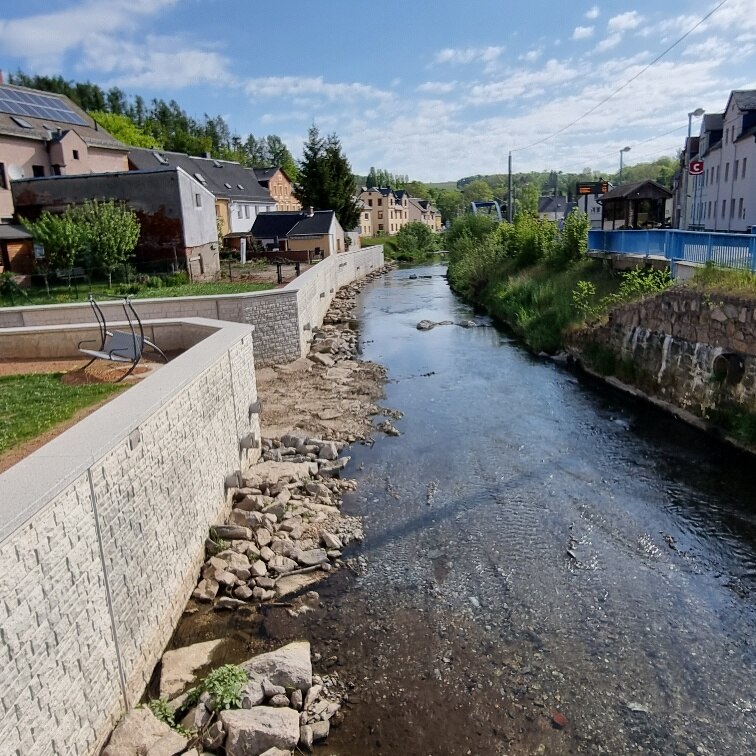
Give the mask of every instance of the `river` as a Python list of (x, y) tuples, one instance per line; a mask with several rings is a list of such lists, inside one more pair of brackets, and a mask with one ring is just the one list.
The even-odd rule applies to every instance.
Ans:
[[(327, 753), (433, 755), (455, 754), (607, 753), (748, 755), (756, 752), (756, 463), (655, 410), (590, 383), (547, 361), (532, 356), (451, 294), (441, 266), (396, 270), (364, 289), (359, 305), (364, 358), (386, 365), (389, 377), (383, 406), (403, 411), (399, 438), (378, 437), (373, 447), (354, 446), (348, 473), (359, 480), (359, 490), (345, 500), (345, 510), (365, 518), (366, 541), (352, 556), (353, 571), (341, 573), (320, 588), (323, 609), (291, 623), (271, 620), (265, 630), (274, 638), (310, 636), (323, 664), (353, 684), (346, 720), (328, 739)], [(457, 321), (475, 318), (480, 327), (441, 326), (423, 333), (414, 327), (421, 319)]]

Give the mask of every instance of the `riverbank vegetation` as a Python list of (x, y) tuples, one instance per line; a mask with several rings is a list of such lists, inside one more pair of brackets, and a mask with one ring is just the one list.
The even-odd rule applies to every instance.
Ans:
[(689, 281), (687, 285), (704, 291), (726, 295), (733, 295), (748, 298), (756, 298), (756, 274), (747, 269), (725, 268), (717, 266), (712, 263), (707, 263), (704, 267), (697, 269), (694, 274), (693, 279)]
[(422, 222), (411, 222), (404, 225), (395, 236), (390, 236), (367, 238), (362, 238), (362, 246), (368, 246), (374, 244), (382, 244), (384, 248), (384, 257), (388, 260), (394, 260), (402, 262), (408, 262), (421, 263), (437, 254), (441, 245), (440, 235), (434, 232)]
[(513, 223), (498, 223), (484, 216), (468, 216), (458, 219), (447, 233), (446, 244), (449, 250), (449, 280), (452, 288), (465, 298), (486, 308), (491, 315), (511, 327), (535, 351), (555, 352), (564, 347), (567, 334), (587, 322), (594, 322), (615, 305), (666, 289), (672, 282), (667, 272), (638, 270), (618, 274), (606, 269), (601, 262), (586, 257), (589, 222), (585, 214), (578, 210), (566, 217), (562, 230), (552, 222), (528, 213), (518, 214)]

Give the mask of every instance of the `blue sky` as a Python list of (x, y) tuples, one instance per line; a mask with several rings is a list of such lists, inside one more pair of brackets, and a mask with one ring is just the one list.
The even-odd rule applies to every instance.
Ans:
[(756, 0), (729, 0), (704, 24), (668, 55), (593, 114), (553, 139), (528, 147), (574, 120), (631, 78), (722, 0), (605, 0), (565, 3), (537, 0), (525, 3), (502, 0), (364, 3), (342, 0), (276, 3), (235, 0), (0, 0), (0, 67), (119, 86), (129, 94), (175, 99), (193, 116), (222, 114), (239, 135), (278, 133), (298, 158), (308, 125), (314, 122), (325, 132), (337, 132), (356, 173), (374, 166), (427, 181), (453, 180), (466, 175), (506, 171), (507, 152), (514, 149), (514, 170), (618, 170), (619, 148), (631, 146), (625, 164), (655, 159), (683, 145), (689, 112), (701, 106), (711, 113), (724, 109), (730, 89), (756, 88)]

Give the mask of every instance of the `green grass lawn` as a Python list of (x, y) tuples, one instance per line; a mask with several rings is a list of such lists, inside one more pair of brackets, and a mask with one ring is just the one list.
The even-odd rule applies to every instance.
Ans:
[(261, 283), (232, 283), (220, 281), (218, 282), (190, 283), (154, 288), (144, 285), (133, 291), (134, 286), (124, 287), (117, 285), (109, 289), (106, 284), (78, 285), (78, 293), (74, 287), (60, 286), (51, 287), (49, 296), (44, 288), (34, 288), (26, 291), (26, 296), (16, 295), (12, 298), (0, 295), (0, 306), (13, 306), (40, 305), (78, 302), (86, 302), (90, 290), (97, 298), (118, 297), (128, 293), (136, 299), (246, 293), (274, 288), (273, 284)]
[(97, 384), (74, 386), (64, 384), (61, 380), (61, 373), (27, 374), (0, 377), (0, 454), (5, 452), (69, 419), (78, 411), (100, 401), (104, 398), (125, 388), (124, 384)]

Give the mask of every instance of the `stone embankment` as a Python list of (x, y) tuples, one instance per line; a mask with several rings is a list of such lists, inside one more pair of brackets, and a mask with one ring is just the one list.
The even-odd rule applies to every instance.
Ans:
[[(227, 518), (210, 529), (206, 543), (206, 559), (186, 615), (212, 608), (211, 615), (238, 611), (261, 612), (265, 606), (285, 609), (294, 616), (319, 604), (319, 596), (311, 587), (345, 565), (342, 549), (363, 537), (361, 521), (340, 512), (342, 492), (355, 489), (354, 481), (340, 478), (350, 458), (341, 454), (348, 443), (365, 439), (376, 430), (371, 420), (378, 414), (396, 418), (400, 414), (375, 405), (386, 374), (380, 366), (354, 360), (360, 341), (353, 312), (357, 292), (383, 270), (337, 292), (321, 328), (315, 329), (309, 357), (258, 371), (258, 394), (262, 399), (262, 459), (246, 471), (230, 492), (232, 507)], [(223, 638), (166, 651), (161, 662), (159, 703), (130, 712), (113, 734), (102, 756), (171, 756), (175, 754), (226, 754), (230, 756), (283, 756), (295, 750), (308, 752), (342, 721), (342, 705), (349, 696), (337, 673), (313, 676), (309, 641), (296, 642), (231, 666), (229, 674), (243, 677), (228, 709), (203, 685), (214, 673), (223, 674), (226, 668), (214, 665), (213, 656)], [(388, 422), (378, 426), (392, 436), (397, 430)]]
[(611, 312), (606, 323), (582, 330), (571, 337), (570, 352), (590, 367), (634, 386), (649, 396), (703, 419), (723, 407), (751, 413), (756, 410), (756, 302), (738, 297), (704, 292), (691, 288), (679, 287), (636, 302), (624, 305)]

